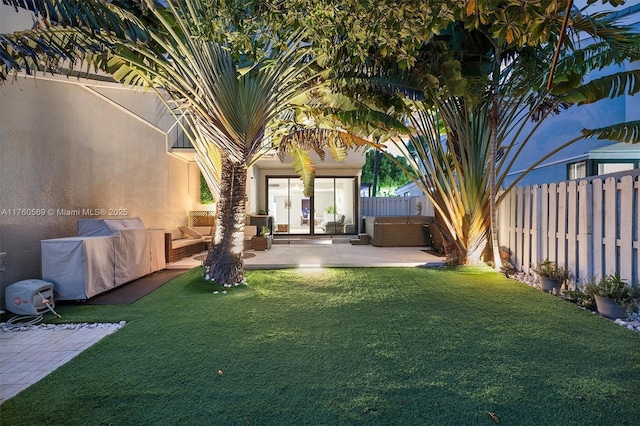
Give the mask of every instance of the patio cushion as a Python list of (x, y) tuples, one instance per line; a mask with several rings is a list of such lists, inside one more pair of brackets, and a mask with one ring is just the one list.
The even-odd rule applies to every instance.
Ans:
[(186, 226), (181, 226), (179, 229), (185, 234), (188, 236), (195, 238), (201, 238), (202, 236), (202, 234), (198, 232), (194, 229), (190, 227)]
[(184, 235), (182, 231), (178, 228), (173, 228), (167, 231), (171, 236), (171, 240), (178, 240), (184, 238)]
[(184, 247), (199, 243), (203, 241), (201, 238), (199, 239), (188, 237), (189, 238), (184, 238), (177, 240), (173, 240), (171, 244), (173, 250), (174, 249)]
[(191, 228), (193, 229), (204, 236), (212, 236), (214, 232), (214, 226), (192, 226)]

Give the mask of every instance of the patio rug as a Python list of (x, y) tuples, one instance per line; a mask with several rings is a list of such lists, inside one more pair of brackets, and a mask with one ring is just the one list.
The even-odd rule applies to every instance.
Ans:
[(87, 304), (98, 305), (117, 305), (130, 304), (140, 299), (174, 278), (188, 271), (188, 269), (165, 269), (151, 274), (116, 288), (110, 291), (94, 297), (86, 301)]

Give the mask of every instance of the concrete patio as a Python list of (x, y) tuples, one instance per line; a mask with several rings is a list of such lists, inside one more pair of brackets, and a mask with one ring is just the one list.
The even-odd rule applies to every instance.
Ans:
[[(262, 251), (249, 250), (245, 252), (245, 269), (272, 269), (306, 267), (437, 267), (443, 264), (444, 258), (424, 251), (425, 247), (377, 247), (370, 245), (352, 245), (344, 240), (320, 239), (316, 240), (293, 240), (289, 243), (283, 243), (276, 240), (270, 250)], [(182, 269), (200, 266), (201, 262), (195, 256), (167, 265), (167, 268), (175, 268)]]

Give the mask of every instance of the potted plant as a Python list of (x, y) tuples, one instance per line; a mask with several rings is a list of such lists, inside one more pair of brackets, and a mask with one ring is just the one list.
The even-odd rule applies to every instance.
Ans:
[(554, 262), (547, 259), (541, 262), (539, 262), (533, 270), (538, 275), (540, 287), (543, 291), (548, 292), (552, 291), (555, 289), (559, 290), (564, 282), (569, 278), (567, 270), (559, 266)]
[(272, 242), (272, 238), (270, 228), (266, 226), (262, 226), (259, 231), (259, 235), (252, 238), (252, 244), (251, 242), (252, 249), (259, 251), (268, 250), (271, 248)]
[(594, 298), (598, 312), (602, 316), (612, 319), (620, 318), (626, 315), (628, 308), (632, 307), (636, 304), (637, 290), (620, 278), (617, 274), (604, 276), (598, 283), (592, 282), (586, 284), (584, 290), (585, 294)]

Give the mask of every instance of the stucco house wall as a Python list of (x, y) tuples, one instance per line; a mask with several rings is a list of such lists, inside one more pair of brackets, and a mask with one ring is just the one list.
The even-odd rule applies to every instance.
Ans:
[[(29, 278), (41, 278), (40, 240), (76, 235), (76, 219), (87, 217), (140, 217), (147, 228), (164, 228), (186, 224), (186, 213), (196, 205), (199, 195), (199, 181), (194, 178), (196, 165), (167, 154), (165, 128), (171, 122), (155, 95), (107, 87), (94, 90), (64, 78), (22, 77), (16, 82), (0, 86), (0, 207), (0, 252), (7, 252), (7, 269), (0, 273), (0, 298), (4, 297), (4, 288), (14, 282)], [(97, 214), (85, 215), (85, 210), (107, 209)]]

